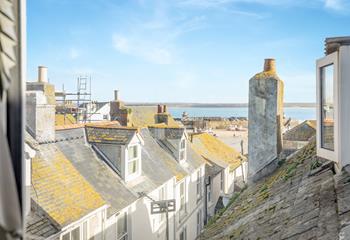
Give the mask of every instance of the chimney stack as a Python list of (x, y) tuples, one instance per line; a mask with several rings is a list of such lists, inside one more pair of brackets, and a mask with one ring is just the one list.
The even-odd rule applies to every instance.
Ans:
[(157, 110), (158, 115), (159, 114), (163, 113), (163, 106), (159, 104)]
[(275, 59), (269, 58), (267, 59), (265, 59), (264, 66), (264, 72), (271, 72), (275, 73), (276, 71)]
[(275, 60), (273, 59), (265, 59), (264, 67), (264, 71), (255, 75), (249, 82), (249, 114), (248, 118), (249, 122), (248, 127), (248, 149), (249, 163), (248, 167), (249, 175), (249, 180), (254, 182), (265, 176), (270, 174), (278, 167), (279, 156), (282, 149), (282, 137), (283, 115), (283, 97), (284, 85), (282, 80), (276, 75)]
[(167, 111), (167, 105), (163, 105), (163, 113), (166, 113)]
[(46, 83), (48, 82), (47, 71), (48, 73), (47, 67), (43, 66), (39, 66), (38, 69), (38, 82), (42, 83)]
[(114, 99), (115, 101), (119, 101), (119, 90), (114, 90)]
[(51, 142), (55, 140), (55, 104), (56, 106), (55, 97), (55, 90), (54, 85), (47, 83), (47, 68), (39, 65), (38, 70), (38, 82), (27, 82), (26, 99), (26, 126), (29, 131), (34, 138), (39, 142)]

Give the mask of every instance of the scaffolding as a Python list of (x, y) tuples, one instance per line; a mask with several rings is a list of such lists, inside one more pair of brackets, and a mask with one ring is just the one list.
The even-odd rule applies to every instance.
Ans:
[(87, 115), (90, 114), (90, 108), (92, 102), (91, 95), (92, 97), (91, 90), (91, 75), (79, 75), (77, 78), (77, 92), (66, 92), (63, 84), (62, 88), (62, 92), (55, 92), (56, 102), (56, 113), (64, 115), (63, 120), (64, 118), (64, 124), (66, 124), (66, 120), (67, 114), (71, 114), (75, 119), (76, 123), (84, 123), (88, 121)]

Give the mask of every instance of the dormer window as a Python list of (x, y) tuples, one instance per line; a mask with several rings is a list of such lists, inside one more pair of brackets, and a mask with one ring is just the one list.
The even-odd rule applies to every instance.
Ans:
[(128, 146), (128, 174), (131, 175), (136, 173), (138, 169), (139, 156), (138, 153), (138, 145)]
[(91, 125), (86, 127), (86, 134), (88, 142), (92, 145), (93, 148), (104, 161), (118, 174), (127, 182), (133, 180), (141, 175), (142, 164), (141, 147), (144, 143), (142, 137), (137, 130), (133, 128), (115, 127), (106, 127), (98, 125), (97, 126)]

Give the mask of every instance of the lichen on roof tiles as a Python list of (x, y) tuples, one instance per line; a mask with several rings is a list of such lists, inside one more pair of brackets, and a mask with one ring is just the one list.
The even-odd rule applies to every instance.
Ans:
[(73, 116), (72, 114), (55, 114), (55, 125), (58, 126), (69, 125), (76, 124), (76, 120)]
[(207, 226), (200, 239), (316, 239), (337, 239), (337, 210), (334, 191), (335, 189), (332, 170), (328, 168), (321, 170), (314, 175), (310, 175), (310, 167), (315, 160), (316, 152), (315, 142), (314, 140), (283, 163), (279, 169), (271, 175), (254, 184), (249, 185), (240, 195), (215, 222)]
[(224, 143), (215, 137), (207, 133), (202, 133), (198, 134), (192, 134), (191, 136), (193, 149), (199, 154), (203, 156), (206, 159), (215, 163), (223, 167), (230, 166), (230, 171), (234, 170), (241, 165), (241, 161), (245, 161), (247, 159), (233, 148)]
[(104, 205), (105, 201), (94, 189), (80, 174), (73, 166), (62, 152), (53, 146), (51, 147), (45, 146), (45, 148), (40, 149), (40, 153), (35, 156), (32, 161), (32, 199), (47, 212), (49, 216), (61, 226), (65, 226), (73, 222), (78, 220), (90, 212)]
[(87, 138), (90, 143), (101, 143), (106, 142), (104, 143), (126, 144), (129, 142), (138, 130), (137, 128), (133, 128), (111, 127), (113, 128), (107, 127), (100, 127), (86, 126), (86, 130)]

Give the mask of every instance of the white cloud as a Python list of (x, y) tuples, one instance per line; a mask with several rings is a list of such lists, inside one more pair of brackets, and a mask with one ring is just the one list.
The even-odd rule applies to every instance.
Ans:
[(345, 3), (341, 0), (325, 0), (325, 4), (324, 2), (326, 8), (338, 11), (342, 11), (343, 10), (345, 6), (344, 5)]
[(70, 59), (74, 59), (73, 60), (78, 58), (80, 55), (79, 51), (75, 48), (71, 48), (69, 52), (69, 55)]
[(144, 39), (135, 39), (129, 38), (119, 34), (113, 34), (113, 45), (116, 50), (121, 53), (126, 54), (137, 57), (156, 64), (168, 64), (172, 63), (172, 54), (169, 49), (157, 45), (156, 43), (148, 42)]

